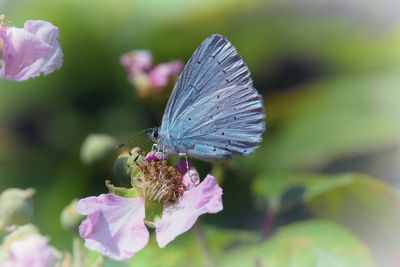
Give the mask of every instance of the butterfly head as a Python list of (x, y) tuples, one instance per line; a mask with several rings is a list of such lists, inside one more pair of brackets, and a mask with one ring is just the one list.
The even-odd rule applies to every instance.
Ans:
[(153, 128), (152, 127), (151, 131), (150, 131), (147, 133), (149, 138), (154, 142), (158, 143), (157, 142), (159, 137), (159, 128), (157, 127)]

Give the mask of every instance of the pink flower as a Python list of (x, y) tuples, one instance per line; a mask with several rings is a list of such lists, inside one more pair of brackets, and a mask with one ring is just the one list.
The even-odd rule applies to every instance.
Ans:
[(2, 56), (0, 74), (0, 78), (6, 79), (12, 81), (22, 81), (39, 76), (42, 72), (46, 75), (60, 68), (63, 62), (63, 54), (59, 42), (59, 32), (58, 28), (48, 22), (42, 21), (26, 21), (23, 29), (14, 27), (8, 27), (0, 23), (0, 36), (2, 44)]
[(32, 225), (26, 225), (17, 229), (17, 230), (6, 237), (3, 244), (0, 249), (0, 254), (6, 257), (4, 258), (0, 258), (0, 266), (5, 267), (22, 267), (26, 266), (45, 267), (55, 266), (61, 260), (61, 253), (49, 245), (47, 239), (39, 234), (36, 228)]
[(180, 61), (173, 61), (169, 63), (163, 63), (156, 66), (155, 66), (149, 74), (151, 84), (155, 87), (162, 87), (167, 86), (171, 78), (177, 76), (181, 71), (183, 67), (183, 63)]
[(137, 51), (132, 51), (122, 55), (120, 59), (120, 64), (126, 68), (130, 75), (136, 75), (136, 74), (148, 72), (151, 68), (153, 64), (153, 60), (152, 56), (150, 52), (145, 50), (135, 50)]
[(172, 61), (168, 63), (164, 63), (154, 66), (152, 56), (150, 52), (145, 50), (135, 50), (122, 55), (120, 59), (120, 64), (124, 66), (129, 75), (129, 81), (138, 89), (139, 96), (144, 97), (149, 96), (151, 92), (158, 94), (174, 79), (177, 77), (183, 68), (183, 63), (180, 61)]
[[(159, 247), (163, 248), (178, 236), (191, 228), (199, 216), (205, 213), (216, 213), (222, 210), (222, 190), (213, 176), (208, 175), (201, 183), (197, 172), (190, 163), (190, 174), (186, 170), (186, 161), (181, 161), (174, 169), (165, 165), (166, 156), (160, 153), (151, 152), (147, 156), (141, 172), (131, 181), (139, 197), (126, 198), (112, 194), (103, 194), (97, 197), (90, 197), (82, 199), (78, 202), (78, 212), (89, 217), (81, 223), (80, 234), (85, 240), (86, 247), (99, 252), (106, 256), (120, 261), (127, 260), (147, 245), (149, 238), (149, 233), (145, 225), (156, 228), (156, 237)], [(156, 209), (158, 204), (162, 210), (159, 218), (152, 221), (146, 216), (145, 205), (147, 201), (146, 208), (153, 204)], [(151, 172), (160, 168), (167, 168), (169, 172), (164, 176)]]

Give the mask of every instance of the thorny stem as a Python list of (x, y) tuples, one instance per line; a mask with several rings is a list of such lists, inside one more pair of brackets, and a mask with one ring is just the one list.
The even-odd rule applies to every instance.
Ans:
[(273, 233), (275, 229), (275, 228), (277, 213), (279, 209), (279, 205), (280, 201), (279, 197), (272, 197), (270, 202), (266, 209), (265, 214), (264, 220), (262, 228), (262, 242), (269, 238)]
[(198, 242), (200, 246), (200, 248), (205, 260), (205, 266), (210, 267), (214, 267), (217, 265), (216, 264), (212, 258), (209, 251), (207, 246), (207, 242), (205, 238), (204, 234), (202, 231), (201, 222), (197, 222), (193, 228), (193, 231), (195, 235), (195, 237)]
[(268, 208), (267, 209), (265, 215), (263, 224), (262, 229), (262, 242), (269, 238), (273, 233), (274, 231), (276, 219), (276, 213)]

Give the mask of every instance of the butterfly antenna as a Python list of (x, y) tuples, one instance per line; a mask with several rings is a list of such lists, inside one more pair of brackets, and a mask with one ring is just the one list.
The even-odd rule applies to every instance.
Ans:
[(144, 143), (143, 143), (141, 148), (140, 149), (140, 150), (134, 160), (136, 162), (139, 156), (139, 154), (140, 156), (145, 146), (148, 142), (150, 139), (151, 138), (147, 137)]
[(121, 147), (130, 142), (138, 136), (149, 131), (153, 129), (154, 128), (149, 128), (147, 129), (146, 129), (134, 135), (127, 140), (117, 146), (117, 149), (121, 148)]

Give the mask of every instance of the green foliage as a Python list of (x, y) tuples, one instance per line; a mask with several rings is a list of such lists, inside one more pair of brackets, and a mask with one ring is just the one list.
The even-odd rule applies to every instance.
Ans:
[(109, 190), (110, 193), (123, 197), (128, 198), (134, 198), (138, 196), (136, 191), (132, 188), (117, 187), (109, 183), (111, 182), (107, 180), (106, 182), (106, 186)]
[[(148, 246), (137, 254), (123, 266), (208, 266), (212, 265), (219, 266), (253, 266), (258, 264), (264, 266), (336, 266), (375, 266), (374, 261), (367, 247), (351, 233), (338, 225), (328, 221), (320, 220), (311, 220), (303, 222), (290, 224), (279, 229), (276, 234), (262, 244), (255, 233), (242, 231), (226, 230), (218, 230), (214, 228), (207, 228), (203, 231), (200, 226), (179, 238), (163, 249), (158, 248), (153, 235)], [(114, 261), (108, 259), (104, 266), (122, 266)], [(92, 260), (96, 258), (94, 253)]]
[(155, 235), (152, 235), (149, 244), (146, 248), (135, 255), (129, 262), (129, 266), (202, 266), (208, 266), (215, 263), (216, 258), (219, 258), (229, 248), (255, 243), (258, 238), (256, 234), (246, 231), (224, 230), (220, 230), (213, 228), (203, 228), (197, 225), (189, 232), (181, 236), (161, 250), (157, 245), (155, 239)]
[[(347, 174), (325, 176), (312, 174), (271, 174), (258, 176), (253, 184), (253, 190), (260, 198), (260, 203), (270, 203), (270, 207), (278, 212), (286, 210), (302, 203), (315, 215), (341, 223), (360, 237), (371, 247), (375, 257), (379, 258), (380, 262), (390, 263), (390, 256), (400, 244), (400, 232), (397, 227), (400, 223), (400, 213), (397, 206), (400, 200), (400, 195), (397, 190), (380, 181), (365, 175), (351, 173)], [(299, 194), (288, 201), (283, 201), (282, 196), (292, 188), (298, 189)]]
[(258, 169), (263, 168), (269, 170), (306, 169), (322, 167), (336, 159), (350, 155), (366, 153), (380, 149), (399, 142), (400, 130), (400, 107), (397, 102), (400, 97), (399, 85), (400, 81), (398, 73), (389, 74), (376, 73), (360, 75), (343, 75), (335, 78), (325, 79), (310, 85), (305, 89), (277, 95), (266, 100), (266, 111), (269, 116), (264, 144), (261, 149), (257, 151), (258, 157), (254, 156), (253, 166)]
[(328, 221), (318, 220), (311, 220), (306, 222), (296, 223), (280, 228), (278, 232), (263, 244), (255, 245), (236, 249), (224, 255), (221, 266), (326, 266), (366, 266), (375, 266), (374, 261), (365, 245), (361, 242), (352, 234), (338, 225)]

